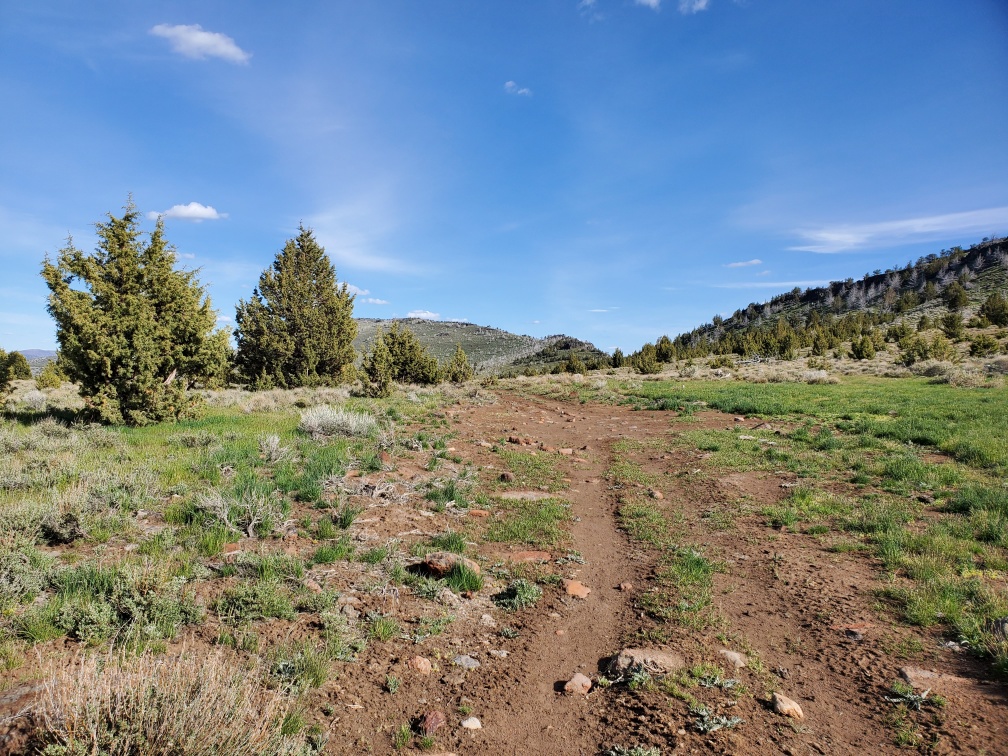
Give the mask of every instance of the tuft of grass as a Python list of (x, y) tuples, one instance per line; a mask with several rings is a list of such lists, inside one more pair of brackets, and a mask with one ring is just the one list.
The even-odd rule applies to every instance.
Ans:
[(369, 618), (368, 637), (383, 642), (387, 641), (401, 634), (402, 629), (397, 620), (386, 615), (378, 614), (371, 614)]
[(542, 596), (542, 590), (538, 585), (523, 578), (519, 578), (511, 582), (505, 590), (493, 597), (493, 602), (506, 611), (516, 611), (534, 606)]
[(334, 542), (321, 545), (317, 548), (311, 559), (311, 564), (329, 564), (343, 559), (347, 559), (351, 558), (355, 549), (349, 538), (345, 536)]
[(445, 582), (450, 589), (457, 593), (462, 593), (469, 592), (476, 593), (482, 589), (484, 582), (482, 575), (464, 564), (456, 564), (445, 578)]
[(554, 546), (567, 538), (567, 534), (560, 526), (570, 521), (570, 512), (568, 503), (558, 499), (522, 500), (502, 500), (499, 515), (489, 523), (483, 538), (489, 542), (516, 542), (536, 546)]
[(449, 529), (444, 533), (433, 536), (430, 540), (431, 546), (436, 549), (464, 555), (467, 550), (467, 543), (464, 535)]
[(298, 430), (316, 439), (338, 436), (349, 437), (368, 437), (378, 430), (378, 420), (371, 414), (342, 407), (334, 407), (327, 404), (309, 408), (302, 412)]

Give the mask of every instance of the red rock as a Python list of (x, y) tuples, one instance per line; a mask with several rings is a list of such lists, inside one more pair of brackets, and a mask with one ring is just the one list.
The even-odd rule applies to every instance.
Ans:
[(563, 582), (567, 595), (581, 599), (586, 599), (592, 590), (584, 585), (579, 581), (573, 580), (564, 580)]
[(352, 479), (356, 478), (361, 477), (361, 472), (358, 470), (349, 470), (344, 477), (344, 479)]
[(664, 495), (661, 491), (651, 488), (648, 493), (651, 497), (655, 499), (660, 500), (664, 499)]
[(540, 562), (549, 562), (552, 558), (550, 553), (542, 551), (521, 551), (511, 554), (508, 558), (509, 561), (517, 563)]
[(227, 543), (223, 545), (222, 552), (225, 555), (233, 554), (240, 551), (240, 545), (237, 541), (233, 543)]
[(522, 439), (518, 437), (514, 436), (509, 436), (507, 440), (510, 444), (518, 445), (522, 444)]
[(636, 668), (642, 668), (649, 671), (666, 674), (675, 672), (686, 667), (686, 662), (680, 655), (670, 652), (654, 649), (625, 648), (609, 664), (610, 673), (617, 674)]
[(561, 448), (558, 450), (560, 455), (563, 455), (568, 456), (573, 455), (573, 451), (575, 451), (571, 448)]
[(511, 471), (506, 471), (501, 473), (500, 478), (501, 481), (506, 483), (515, 482), (515, 476)]
[(771, 698), (771, 707), (778, 714), (800, 720), (804, 718), (804, 714), (802, 709), (798, 703), (780, 693), (774, 692)]
[(425, 736), (430, 736), (447, 722), (446, 717), (442, 711), (433, 710), (426, 713), (421, 723), (421, 728)]
[(619, 584), (618, 588), (621, 592), (625, 592), (629, 591), (633, 589), (633, 584), (630, 582), (623, 582)]
[(445, 576), (457, 565), (462, 565), (468, 568), (477, 574), (481, 572), (479, 564), (473, 560), (455, 553), (443, 551), (438, 551), (429, 553), (424, 560), (425, 567), (432, 573), (439, 576)]
[(564, 690), (566, 694), (571, 695), (577, 694), (586, 695), (590, 690), (592, 686), (592, 682), (590, 678), (581, 673), (577, 673), (564, 685)]
[(379, 455), (380, 462), (384, 466), (392, 466), (393, 459), (390, 453), (383, 451)]
[(422, 675), (429, 675), (432, 670), (432, 664), (429, 659), (421, 656), (415, 656), (407, 662), (408, 667)]
[(323, 589), (315, 580), (309, 577), (303, 581), (303, 585), (310, 591), (314, 593), (321, 593)]
[(555, 631), (555, 635), (557, 636), (561, 636), (565, 635), (565, 630), (561, 629), (559, 629)]
[(484, 518), (490, 516), (490, 512), (488, 510), (480, 509), (469, 509), (469, 515), (475, 517)]

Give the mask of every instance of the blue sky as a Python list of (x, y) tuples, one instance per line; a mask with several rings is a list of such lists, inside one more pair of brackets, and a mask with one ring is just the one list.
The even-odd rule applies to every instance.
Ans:
[(593, 0), (301, 2), (0, 2), (0, 345), (6, 349), (56, 346), (38, 267), (72, 235), (79, 249), (94, 249), (93, 224), (133, 199), (144, 213), (162, 213), (181, 265), (197, 268), (225, 325), (300, 221), (314, 228), (337, 268), (337, 277), (359, 289), (355, 313), (368, 318), (428, 314), (542, 336), (562, 332), (625, 351), (788, 290), (898, 265), (944, 248), (1008, 233), (1008, 6), (1001, 0)]

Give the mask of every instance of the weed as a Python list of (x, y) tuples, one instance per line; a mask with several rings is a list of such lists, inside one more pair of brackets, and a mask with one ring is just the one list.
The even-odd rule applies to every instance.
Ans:
[(327, 564), (335, 562), (342, 559), (348, 559), (354, 554), (354, 547), (348, 538), (344, 536), (334, 543), (323, 544), (317, 548), (311, 559), (311, 564)]
[(445, 533), (433, 536), (430, 540), (431, 546), (437, 549), (451, 552), (459, 554), (465, 554), (467, 550), (467, 543), (465, 537), (460, 533), (448, 529)]
[(445, 578), (445, 582), (447, 586), (457, 593), (463, 593), (470, 592), (475, 593), (482, 589), (484, 581), (482, 575), (464, 564), (458, 563), (452, 569)]
[(522, 578), (511, 581), (506, 590), (493, 597), (494, 602), (500, 607), (508, 611), (515, 611), (534, 606), (542, 596), (542, 590), (539, 586)]
[(377, 430), (378, 424), (376, 418), (368, 413), (351, 410), (341, 407), (333, 407), (328, 404), (310, 408), (301, 413), (301, 421), (298, 427), (300, 431), (316, 439), (335, 436), (354, 437), (368, 437)]
[(306, 641), (301, 641), (282, 646), (273, 651), (269, 671), (271, 677), (280, 686), (290, 693), (298, 693), (310, 688), (316, 688), (322, 686), (328, 678), (332, 659), (327, 648), (318, 646)]
[(411, 725), (408, 723), (404, 723), (394, 732), (393, 739), (393, 746), (396, 750), (400, 750), (408, 746), (413, 737), (413, 731)]
[(738, 717), (727, 717), (723, 715), (714, 715), (710, 710), (702, 706), (691, 710), (691, 714), (695, 717), (692, 724), (694, 729), (699, 733), (706, 734), (722, 729), (733, 729), (744, 721)]
[(400, 688), (401, 682), (398, 678), (392, 675), (387, 675), (385, 681), (385, 690), (391, 694), (395, 694)]
[(384, 642), (392, 639), (401, 633), (401, 628), (397, 620), (389, 616), (374, 613), (369, 616), (369, 623), (368, 636), (376, 640)]
[(485, 540), (491, 542), (517, 542), (535, 546), (553, 546), (566, 538), (566, 534), (559, 525), (570, 521), (570, 512), (568, 503), (555, 499), (542, 499), (537, 501), (527, 500), (502, 500), (502, 505), (505, 509), (504, 517), (490, 521), (484, 536)]

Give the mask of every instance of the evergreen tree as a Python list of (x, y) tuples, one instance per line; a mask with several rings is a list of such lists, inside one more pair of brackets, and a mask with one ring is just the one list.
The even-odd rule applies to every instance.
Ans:
[(175, 252), (165, 239), (161, 219), (145, 242), (138, 227), (139, 213), (130, 200), (121, 218), (109, 214), (107, 222), (97, 223), (98, 247), (90, 256), (73, 247), (72, 239), (58, 254), (55, 264), (47, 256), (41, 273), (50, 290), (48, 310), (56, 322), (62, 369), (79, 387), (89, 416), (107, 423), (139, 425), (189, 415), (196, 401), (186, 390), (218, 372), (226, 361), (226, 334), (213, 334), (217, 316), (193, 272), (175, 270)]
[(52, 359), (47, 362), (36, 379), (36, 387), (40, 389), (51, 388), (57, 388), (67, 379), (60, 370), (56, 359)]
[(988, 297), (981, 306), (979, 310), (979, 315), (986, 318), (992, 324), (998, 326), (1008, 326), (1008, 300), (999, 293), (995, 292)]
[(619, 347), (615, 348), (611, 359), (611, 363), (613, 368), (619, 368), (623, 367), (625, 360), (624, 354)]
[(437, 361), (409, 328), (401, 326), (398, 322), (394, 322), (383, 338), (389, 352), (393, 380), (400, 383), (410, 383), (430, 385), (438, 383), (440, 379), (440, 371)]
[(393, 382), (392, 365), (392, 358), (386, 343), (384, 335), (379, 327), (371, 350), (364, 358), (362, 366), (363, 374), (362, 379), (365, 394), (372, 397), (385, 397), (391, 395)]
[(943, 293), (943, 297), (947, 306), (951, 310), (959, 310), (965, 307), (968, 303), (968, 296), (966, 290), (957, 280), (946, 287)]
[(5, 350), (0, 347), (0, 394), (5, 393), (9, 390), (12, 378), (8, 363), (8, 356)]
[(444, 371), (445, 380), (455, 383), (463, 383), (470, 380), (474, 377), (474, 372), (463, 349), (459, 343), (457, 347), (452, 359), (446, 367)]
[(258, 388), (331, 385), (350, 379), (353, 374), (354, 350), (352, 345), (358, 330), (352, 314), (355, 295), (350, 293), (347, 284), (337, 285), (335, 269), (310, 229), (301, 226), (296, 238), (288, 240), (270, 268), (263, 271), (251, 299), (240, 301), (237, 307), (235, 336), (238, 348), (235, 360), (237, 368), (244, 379)]
[(13, 351), (6, 356), (6, 367), (9, 372), (10, 380), (29, 380), (32, 378), (31, 367), (26, 357), (21, 352)]

